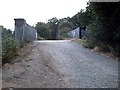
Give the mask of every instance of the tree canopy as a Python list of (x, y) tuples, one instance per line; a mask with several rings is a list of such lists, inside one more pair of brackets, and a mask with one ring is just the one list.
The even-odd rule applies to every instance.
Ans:
[(120, 39), (120, 10), (119, 6), (120, 8), (120, 3), (114, 2), (88, 2), (88, 4), (86, 8), (86, 10), (82, 10), (72, 17), (71, 20), (73, 22), (74, 26), (86, 26), (90, 31), (92, 37), (93, 37), (91, 41), (94, 41), (96, 44), (97, 45), (101, 47), (101, 46), (105, 46), (106, 49), (108, 47), (107, 51), (112, 50), (109, 48), (113, 48), (111, 49), (118, 52), (120, 51), (120, 43), (119, 45)]

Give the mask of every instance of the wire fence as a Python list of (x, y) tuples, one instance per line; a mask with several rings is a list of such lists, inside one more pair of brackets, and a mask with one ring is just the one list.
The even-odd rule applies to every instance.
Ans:
[(81, 38), (79, 37), (83, 38), (83, 37), (87, 38), (91, 38), (90, 31), (86, 29), (80, 29), (79, 27), (73, 30), (68, 32), (68, 36), (71, 38)]

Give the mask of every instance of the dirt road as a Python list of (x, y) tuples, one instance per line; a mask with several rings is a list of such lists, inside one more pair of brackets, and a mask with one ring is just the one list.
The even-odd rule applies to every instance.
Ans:
[(3, 67), (3, 88), (7, 87), (26, 88), (105, 88), (117, 88), (118, 86), (118, 61), (111, 58), (107, 58), (106, 56), (96, 54), (88, 49), (84, 48), (80, 45), (72, 42), (69, 41), (71, 40), (59, 40), (57, 41), (35, 41), (32, 45), (32, 49), (28, 52), (30, 53), (23, 58), (22, 58), (21, 62), (16, 62), (15, 64), (7, 65)]

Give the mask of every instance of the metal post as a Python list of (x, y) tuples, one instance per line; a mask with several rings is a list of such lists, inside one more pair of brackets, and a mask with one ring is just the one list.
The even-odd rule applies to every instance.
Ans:
[(82, 37), (81, 34), (82, 36), (81, 31), (81, 27), (79, 27), (79, 39), (83, 38)]

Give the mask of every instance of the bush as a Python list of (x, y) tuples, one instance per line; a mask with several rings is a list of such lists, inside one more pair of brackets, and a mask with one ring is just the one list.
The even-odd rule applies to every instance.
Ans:
[(12, 37), (6, 37), (8, 38), (3, 38), (2, 41), (2, 64), (8, 63), (12, 61), (12, 60), (17, 54), (20, 46), (18, 42), (16, 42), (16, 40)]
[(120, 48), (119, 44), (116, 44), (114, 47), (109, 45), (108, 46), (111, 53), (115, 56), (119, 57), (120, 59)]
[(58, 36), (59, 41), (60, 40), (63, 40), (67, 38), (69, 38), (67, 34), (68, 33), (64, 33)]
[(95, 46), (95, 42), (91, 40), (87, 40), (84, 45), (87, 49), (88, 48), (93, 49)]
[(98, 42), (97, 45), (99, 47), (100, 51), (109, 52), (110, 52), (110, 48), (109, 50), (108, 44), (106, 44), (102, 42)]

